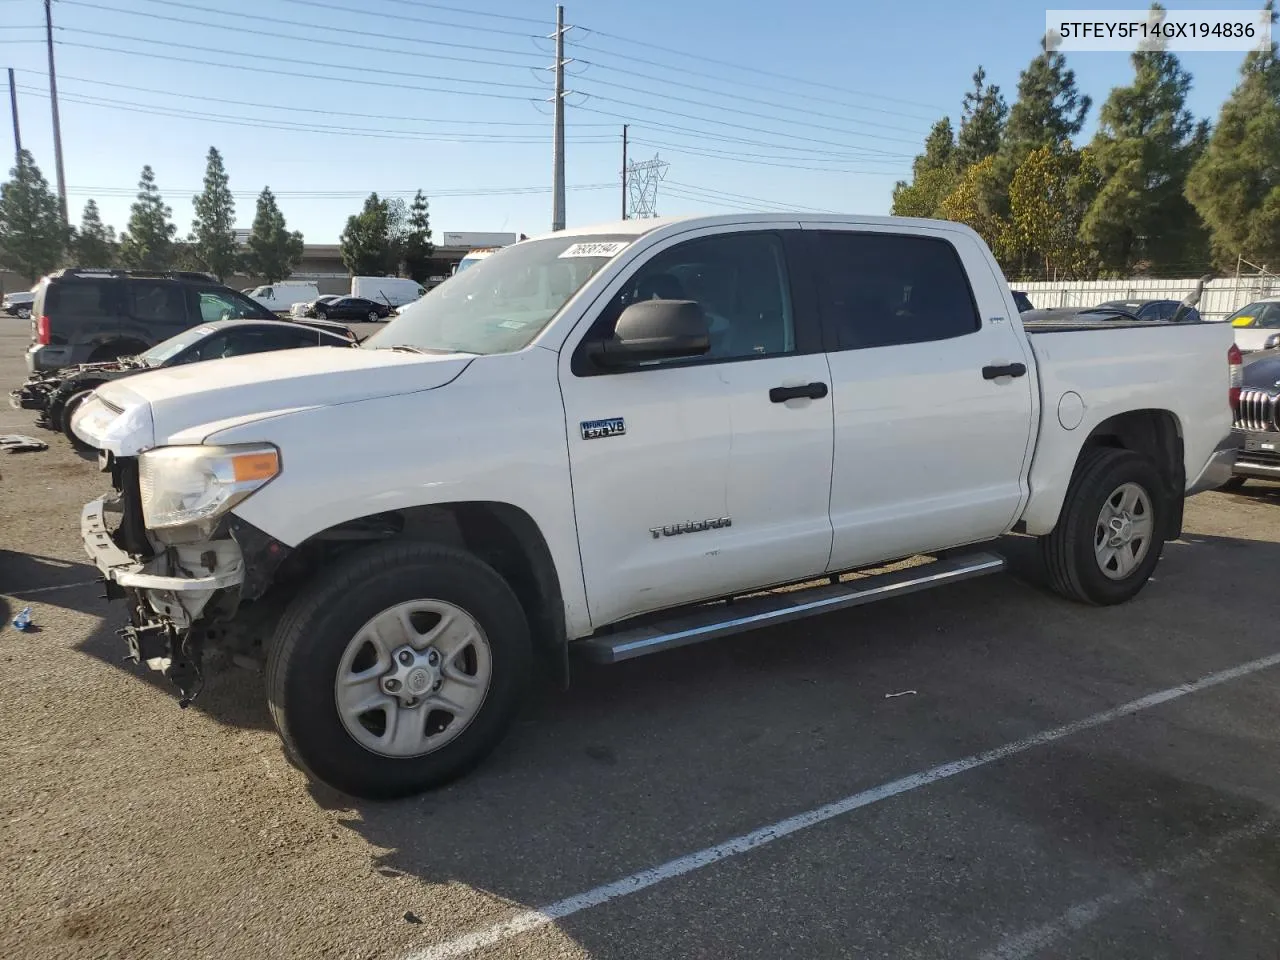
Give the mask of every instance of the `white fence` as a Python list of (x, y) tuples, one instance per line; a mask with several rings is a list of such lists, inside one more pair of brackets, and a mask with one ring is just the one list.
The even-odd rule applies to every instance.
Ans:
[[(1067, 307), (1086, 307), (1113, 300), (1165, 299), (1180, 300), (1195, 288), (1197, 278), (1171, 280), (1138, 278), (1126, 280), (1087, 281), (1011, 281), (1013, 289), (1024, 290), (1036, 308)], [(1197, 309), (1205, 320), (1221, 320), (1253, 300), (1280, 295), (1280, 279), (1270, 274), (1256, 276), (1231, 277), (1213, 280), (1207, 283)]]

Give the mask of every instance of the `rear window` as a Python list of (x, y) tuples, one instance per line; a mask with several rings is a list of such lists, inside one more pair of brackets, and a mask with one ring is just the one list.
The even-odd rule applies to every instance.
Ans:
[(58, 281), (48, 284), (44, 291), (43, 301), (39, 306), (39, 311), (55, 322), (63, 319), (94, 320), (104, 321), (114, 319), (117, 314), (115, 298), (118, 285), (110, 279), (82, 279)]
[(184, 288), (178, 283), (172, 281), (148, 280), (130, 280), (128, 284), (127, 303), (130, 316), (141, 321), (178, 321), (186, 319), (187, 313)]

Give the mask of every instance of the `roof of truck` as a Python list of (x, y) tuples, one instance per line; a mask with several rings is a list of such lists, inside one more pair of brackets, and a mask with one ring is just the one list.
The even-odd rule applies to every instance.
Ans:
[(755, 222), (774, 223), (781, 221), (795, 221), (810, 224), (857, 224), (876, 226), (945, 228), (955, 232), (972, 233), (970, 228), (957, 222), (934, 219), (852, 214), (822, 214), (802, 212), (745, 212), (740, 214), (694, 215), (631, 219), (569, 227), (561, 231), (547, 232), (527, 238), (531, 240), (545, 239), (557, 236), (622, 235), (640, 236), (676, 224), (694, 227), (739, 224)]

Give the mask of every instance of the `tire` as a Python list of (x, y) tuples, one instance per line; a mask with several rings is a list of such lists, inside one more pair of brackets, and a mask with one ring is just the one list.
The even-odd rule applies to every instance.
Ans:
[(1224, 483), (1220, 485), (1217, 489), (1223, 492), (1233, 492), (1241, 490), (1247, 481), (1247, 478), (1239, 476), (1233, 476)]
[[(1149, 460), (1132, 452), (1110, 448), (1087, 449), (1078, 464), (1055, 530), (1040, 539), (1051, 588), (1067, 599), (1094, 605), (1115, 605), (1132, 599), (1146, 583), (1159, 560), (1164, 544), (1164, 533), (1170, 506), (1159, 472)], [(1135, 487), (1145, 493), (1146, 507), (1141, 509), (1150, 517), (1150, 532), (1143, 549), (1136, 536), (1117, 551), (1109, 576), (1094, 544), (1105, 536), (1102, 513), (1104, 506), (1122, 491), (1131, 492)], [(1123, 569), (1125, 551), (1136, 562), (1126, 573)], [(1110, 540), (1103, 540), (1103, 551), (1107, 553)], [(1136, 521), (1139, 512), (1131, 511)]]
[[(311, 777), (345, 793), (365, 799), (389, 799), (411, 795), (453, 781), (480, 763), (502, 740), (524, 696), (532, 668), (532, 651), (528, 625), (521, 605), (508, 585), (492, 568), (467, 552), (437, 544), (407, 542), (383, 544), (350, 554), (319, 574), (292, 602), (279, 623), (267, 660), (266, 683), (270, 711), (287, 751)], [(373, 620), (412, 602), (456, 607), (469, 616), (487, 645), (488, 685), (474, 711), (455, 736), (431, 751), (417, 755), (387, 756), (359, 742), (348, 728), (352, 714), (339, 712), (337, 681), (341, 671), (359, 672), (351, 649)], [(373, 682), (386, 684), (384, 668), (371, 663), (360, 670), (383, 679)], [(427, 711), (417, 725), (419, 731), (437, 715)], [(392, 732), (390, 715), (383, 715), (388, 740)], [(395, 699), (378, 689), (375, 695), (389, 701)], [(418, 715), (404, 711), (405, 723)], [(426, 709), (429, 692), (417, 710)], [(399, 671), (393, 655), (388, 665)]]
[(323, 320), (328, 320), (328, 315), (326, 310), (320, 309), (316, 309), (315, 314), (316, 318)]
[(378, 322), (381, 318), (379, 313), (375, 310), (371, 310), (368, 315), (368, 323), (374, 323)]
[(74, 449), (83, 453), (91, 452), (95, 449), (79, 437), (71, 428), (72, 417), (79, 405), (93, 393), (93, 387), (78, 392), (69, 397), (63, 406), (60, 418), (60, 428)]

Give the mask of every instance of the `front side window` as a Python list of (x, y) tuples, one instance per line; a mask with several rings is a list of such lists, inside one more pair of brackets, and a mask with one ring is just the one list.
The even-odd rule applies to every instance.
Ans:
[(201, 322), (211, 322), (235, 319), (275, 319), (272, 315), (261, 306), (248, 298), (229, 290), (207, 289), (197, 289), (197, 295)]
[(407, 306), (384, 327), (362, 344), (373, 349), (403, 345), (427, 351), (456, 352), (484, 355), (518, 351), (529, 345), (569, 300), (603, 265), (623, 251), (636, 237), (627, 235), (562, 235), (512, 245), (492, 254)]
[(956, 251), (948, 241), (939, 238), (872, 233), (824, 231), (818, 234), (818, 247), (822, 254), (818, 274), (820, 304), (825, 321), (833, 328), (838, 349), (855, 349), (944, 340), (976, 332), (981, 326), (968, 280)]
[(630, 304), (651, 299), (690, 300), (698, 302), (709, 323), (711, 346), (707, 355), (674, 362), (739, 359), (788, 353), (795, 350), (794, 322), (782, 240), (774, 233), (732, 233), (685, 242), (658, 254), (638, 269), (604, 310), (585, 340), (610, 337), (622, 311)]

